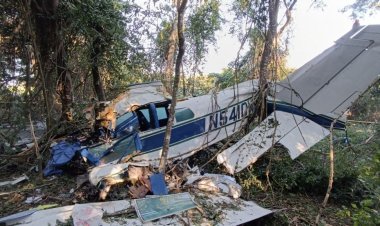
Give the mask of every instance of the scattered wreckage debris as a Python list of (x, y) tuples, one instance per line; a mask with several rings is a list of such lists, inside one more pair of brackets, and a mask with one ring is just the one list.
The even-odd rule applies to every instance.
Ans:
[(261, 207), (251, 201), (246, 201), (213, 194), (206, 194), (198, 193), (194, 196), (189, 193), (179, 193), (177, 194), (150, 197), (142, 199), (128, 200), (123, 200), (95, 203), (78, 204), (49, 209), (41, 210), (37, 208), (0, 219), (0, 222), (9, 225), (21, 224), (24, 225), (55, 225), (60, 222), (63, 223), (72, 220), (74, 226), (91, 225), (144, 225), (144, 223), (149, 221), (151, 225), (192, 225), (196, 224), (215, 225), (237, 225), (251, 221), (272, 213), (272, 211)]
[(29, 179), (26, 175), (23, 175), (19, 177), (14, 179), (15, 180), (4, 181), (0, 182), (0, 187), (3, 186), (10, 186), (15, 185), (26, 180), (30, 180)]
[(76, 159), (80, 157), (85, 161), (93, 165), (98, 164), (98, 159), (90, 153), (89, 153), (87, 148), (82, 148), (79, 141), (71, 141), (73, 142), (65, 141), (60, 141), (60, 142), (52, 146), (50, 150), (51, 152), (51, 157), (46, 166), (44, 170), (43, 169), (44, 176), (48, 176), (58, 174), (63, 174), (63, 168)]
[(134, 200), (134, 204), (137, 213), (142, 222), (146, 222), (151, 221), (176, 214), (197, 207), (189, 193), (178, 193), (176, 194), (166, 195), (162, 196), (146, 197), (148, 198), (138, 199)]
[(20, 212), (3, 218), (0, 218), (0, 224), (3, 223), (7, 224), (5, 225), (10, 225), (15, 224), (11, 222), (17, 222), (20, 220), (22, 220), (35, 213), (41, 210), (52, 208), (57, 206), (57, 204), (52, 204), (48, 205), (42, 205), (32, 209), (25, 211)]
[(42, 201), (43, 197), (40, 195), (36, 196), (32, 196), (27, 198), (24, 202), (28, 204), (34, 204), (39, 202)]
[[(148, 222), (153, 225), (188, 225), (204, 223), (214, 225), (236, 225), (253, 220), (271, 213), (271, 211), (260, 207), (253, 202), (244, 201), (240, 199), (241, 187), (235, 182), (234, 178), (224, 175), (191, 173), (194, 169), (190, 169), (186, 162), (168, 162), (171, 168), (166, 171), (166, 175), (156, 173), (151, 165), (144, 163), (132, 163), (106, 164), (92, 168), (89, 174), (80, 175), (73, 182), (77, 189), (70, 189), (65, 199), (70, 199), (74, 202), (80, 201), (78, 197), (74, 199), (73, 195), (77, 195), (78, 188), (85, 189), (89, 185), (93, 188), (100, 189), (98, 200), (111, 199), (106, 195), (111, 195), (114, 187), (127, 193), (118, 201), (108, 201), (97, 203), (89, 203), (72, 205), (49, 209), (45, 209), (51, 206), (44, 206), (43, 210), (39, 207), (2, 218), (0, 222), (10, 225), (18, 224), (27, 225), (55, 225), (59, 222), (72, 221), (72, 225), (143, 225)], [(40, 196), (37, 194), (32, 197), (34, 205)], [(84, 198), (82, 201), (89, 201)], [(213, 189), (206, 188), (211, 186)], [(31, 200), (30, 196), (27, 200)]]
[(185, 186), (193, 187), (205, 192), (219, 193), (223, 193), (235, 199), (238, 199), (241, 195), (242, 191), (242, 187), (238, 184), (234, 178), (226, 175), (215, 174), (211, 174), (197, 175), (193, 174), (187, 177), (187, 181), (185, 184)]

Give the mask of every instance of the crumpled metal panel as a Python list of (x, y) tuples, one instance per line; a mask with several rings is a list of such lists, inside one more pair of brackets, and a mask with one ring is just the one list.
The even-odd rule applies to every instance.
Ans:
[(118, 116), (122, 115), (127, 112), (131, 110), (134, 106), (139, 106), (144, 105), (150, 103), (161, 102), (166, 101), (171, 99), (171, 97), (166, 91), (162, 83), (160, 82), (152, 82), (148, 83), (135, 85), (128, 87), (127, 91), (121, 94), (116, 98), (112, 102), (116, 111)]

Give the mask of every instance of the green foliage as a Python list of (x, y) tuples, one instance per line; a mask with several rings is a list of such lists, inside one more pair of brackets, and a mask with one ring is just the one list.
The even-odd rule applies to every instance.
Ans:
[(235, 14), (235, 22), (236, 22), (241, 25), (232, 27), (232, 31), (235, 31), (235, 29), (240, 27), (244, 24), (248, 25), (249, 24), (253, 25), (258, 29), (262, 31), (265, 31), (267, 27), (268, 15), (268, 1), (260, 1), (240, 0), (235, 0), (232, 5), (232, 9)]
[(218, 85), (219, 89), (223, 89), (235, 85), (233, 84), (239, 83), (245, 81), (249, 78), (249, 71), (244, 70), (246, 71), (241, 70), (237, 76), (235, 72), (231, 67), (227, 67), (229, 68), (223, 69), (222, 73), (213, 73), (208, 76), (214, 77), (217, 85)]
[[(265, 39), (268, 30), (269, 6), (269, 1), (258, 1), (234, 0), (232, 6), (232, 11), (234, 12), (235, 16), (233, 23), (231, 27), (231, 32), (237, 35), (242, 42), (242, 46), (246, 45), (249, 46), (248, 50), (240, 54), (241, 56), (234, 62), (230, 62), (230, 67), (232, 67), (239, 71), (239, 76), (243, 74), (242, 80), (247, 78), (244, 74), (249, 74), (249, 78), (258, 78), (260, 73), (263, 53), (266, 41)], [(268, 70), (270, 74), (266, 75), (268, 80), (280, 80), (286, 77), (290, 71), (286, 66), (287, 46), (287, 41), (282, 42), (281, 34), (278, 38), (278, 43), (273, 48), (273, 53), (268, 63)], [(281, 4), (289, 4), (289, 1), (285, 1)]]
[(380, 1), (378, 0), (354, 0), (356, 1), (352, 4), (344, 8), (344, 11), (351, 11), (351, 17), (356, 18), (357, 18), (364, 15), (365, 14), (370, 14), (370, 15), (380, 10)]
[(218, 0), (211, 0), (207, 1), (195, 10), (194, 14), (190, 15), (187, 21), (187, 25), (186, 34), (188, 41), (193, 48), (194, 55), (195, 59), (199, 61), (202, 60), (207, 52), (207, 44), (216, 42), (215, 36), (215, 32), (221, 28), (221, 24), (222, 20), (219, 11), (220, 4)]
[[(294, 192), (306, 192), (314, 194), (322, 195), (326, 192), (329, 176), (328, 141), (326, 140), (304, 154), (294, 161), (289, 158), (287, 153), (278, 149), (273, 151), (272, 155), (274, 155), (271, 168), (271, 178), (275, 187), (283, 191)], [(351, 167), (357, 156), (350, 150), (346, 150), (344, 151), (337, 151), (335, 154), (334, 184), (332, 197), (343, 202), (346, 202), (354, 199), (358, 192), (360, 192), (363, 187), (359, 184), (357, 170), (355, 167)]]
[[(68, 25), (64, 32), (72, 37), (71, 44), (72, 51), (81, 51), (82, 59), (76, 58), (83, 65), (89, 66), (93, 60), (89, 58), (94, 50), (93, 41), (99, 41), (101, 55), (98, 65), (102, 69), (103, 75), (107, 85), (111, 88), (118, 82), (128, 80), (129, 74), (142, 74), (147, 63), (145, 59), (145, 55), (141, 51), (142, 47), (139, 38), (140, 34), (138, 16), (140, 12), (140, 8), (136, 5), (130, 2), (126, 2), (115, 0), (110, 1), (106, 0), (94, 1), (79, 2), (75, 1), (62, 1), (61, 13)], [(76, 34), (73, 38), (72, 34)], [(77, 64), (77, 61), (72, 62)]]
[(368, 91), (367, 94), (362, 96), (359, 100), (354, 103), (350, 110), (351, 116), (350, 114), (349, 119), (352, 119), (366, 121), (378, 121), (380, 118), (380, 100), (379, 96), (380, 92), (380, 81), (379, 81), (373, 85)]
[(340, 211), (340, 215), (344, 217), (350, 217), (353, 221), (355, 225), (379, 225), (380, 223), (380, 164), (380, 148), (378, 143), (376, 151), (377, 150), (373, 158), (368, 161), (360, 170), (359, 180), (362, 182), (366, 190), (364, 197), (360, 202), (355, 202), (351, 204), (351, 208), (344, 207), (342, 211)]
[(233, 85), (235, 82), (234, 74), (234, 70), (231, 68), (226, 68), (228, 69), (223, 69), (222, 73), (213, 73), (208, 76), (214, 77), (220, 89), (223, 89)]
[(159, 30), (158, 34), (155, 40), (155, 43), (157, 50), (156, 50), (158, 58), (164, 59), (167, 48), (169, 44), (169, 38), (171, 33), (172, 27), (172, 23), (167, 21), (163, 21), (161, 24), (161, 30)]

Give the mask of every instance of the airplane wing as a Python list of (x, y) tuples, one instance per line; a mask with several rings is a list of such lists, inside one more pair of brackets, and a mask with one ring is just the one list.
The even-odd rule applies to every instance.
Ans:
[(297, 70), (285, 79), (277, 84), (275, 94), (275, 99), (300, 108), (306, 109), (314, 114), (327, 116), (335, 119), (339, 117), (350, 107), (353, 102), (375, 82), (380, 78), (380, 25), (371, 25), (362, 27), (357, 30), (352, 30), (335, 42), (337, 43), (325, 51)]
[(271, 114), (257, 127), (238, 142), (218, 155), (217, 159), (219, 164), (223, 164), (231, 174), (238, 172), (255, 162), (259, 157), (276, 143), (280, 143), (286, 147), (293, 159), (297, 157), (329, 134), (327, 129), (335, 119), (340, 119), (334, 127), (338, 129), (343, 129), (345, 125), (341, 118), (344, 113), (358, 97), (380, 78), (380, 25), (369, 25), (349, 32), (337, 41), (335, 45), (331, 47), (294, 72), (284, 80), (276, 84), (272, 91), (273, 97), (268, 100), (268, 108)]
[(262, 122), (252, 131), (235, 144), (218, 155), (217, 158), (218, 163), (224, 165), (230, 174), (237, 173), (253, 163), (264, 153), (276, 143), (280, 143), (288, 149), (291, 157), (293, 159), (297, 157), (305, 151), (328, 135), (329, 135), (330, 131), (305, 117), (281, 111), (275, 111)]

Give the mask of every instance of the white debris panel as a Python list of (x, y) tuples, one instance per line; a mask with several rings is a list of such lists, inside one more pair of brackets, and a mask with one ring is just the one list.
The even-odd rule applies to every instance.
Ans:
[(252, 131), (245, 136), (238, 142), (218, 155), (217, 158), (219, 164), (223, 164), (229, 173), (233, 174), (241, 171), (251, 164), (257, 161), (259, 157), (272, 147), (275, 143), (279, 142), (287, 148), (292, 159), (297, 157), (329, 134), (329, 130), (324, 128), (312, 121), (304, 117), (280, 111), (275, 111), (269, 116), (258, 126)]
[(235, 178), (226, 175), (216, 174), (207, 174), (207, 173), (203, 175), (195, 175), (193, 174), (188, 176), (185, 185), (189, 185), (194, 187), (202, 191), (209, 192), (223, 193), (227, 195), (236, 199), (240, 197), (242, 192), (242, 187), (236, 182)]
[[(101, 225), (105, 226), (110, 225), (116, 226), (123, 225), (131, 225), (135, 226), (146, 225), (189, 225), (195, 225), (199, 223), (205, 225), (239, 225), (254, 220), (272, 213), (272, 211), (258, 206), (255, 202), (238, 199), (233, 199), (228, 197), (209, 194), (197, 194), (197, 197), (204, 198), (204, 201), (211, 205), (216, 206), (220, 212), (220, 217), (217, 223), (206, 218), (207, 216), (194, 218), (189, 217), (195, 214), (202, 214), (198, 209), (187, 210), (193, 212), (184, 217), (179, 214), (174, 216), (164, 217), (152, 222), (143, 223), (139, 218), (128, 217), (118, 214), (134, 208), (132, 200), (124, 200), (105, 202), (94, 203), (78, 204), (45, 210), (38, 211), (24, 218), (6, 222), (6, 225), (18, 225), (20, 224), (28, 226), (37, 225), (57, 225), (57, 221), (66, 222), (72, 217), (74, 226), (89, 225)], [(116, 215), (111, 217), (104, 217), (108, 215)], [(198, 208), (202, 210), (202, 205)], [(228, 208), (232, 206), (234, 208)], [(203, 222), (198, 222), (200, 220)]]

